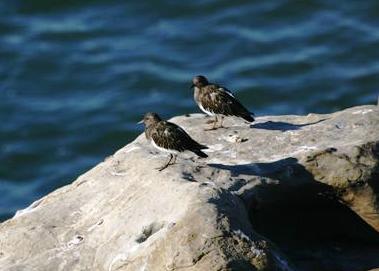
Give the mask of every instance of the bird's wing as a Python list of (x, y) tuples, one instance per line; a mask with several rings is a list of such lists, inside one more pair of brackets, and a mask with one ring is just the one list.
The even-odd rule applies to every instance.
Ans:
[(248, 110), (236, 99), (232, 92), (225, 88), (216, 85), (209, 86), (208, 91), (205, 91), (201, 100), (202, 102), (202, 106), (208, 111), (212, 112), (216, 114), (230, 115), (234, 115), (238, 116), (243, 115), (250, 114)]
[(218, 89), (220, 91), (226, 92), (228, 95), (234, 98), (236, 97), (234, 95), (233, 92), (226, 88), (218, 85), (215, 85)]
[(196, 148), (199, 144), (192, 139), (182, 128), (175, 124), (166, 121), (162, 121), (162, 122), (158, 124), (155, 131), (152, 135), (152, 138), (156, 144), (160, 147), (173, 150), (182, 151), (189, 149)]

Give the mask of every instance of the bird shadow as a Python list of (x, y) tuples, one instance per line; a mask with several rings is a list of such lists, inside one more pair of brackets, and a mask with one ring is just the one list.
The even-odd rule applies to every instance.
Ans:
[[(332, 186), (316, 181), (314, 177), (296, 158), (290, 157), (267, 163), (254, 163), (238, 165), (208, 164), (212, 168), (229, 171), (232, 178), (236, 180), (235, 185), (230, 190), (237, 191), (243, 201), (249, 214), (249, 218), (254, 230), (277, 244), (281, 250), (287, 254), (290, 260), (301, 270), (349, 270), (353, 271), (366, 270), (379, 267), (379, 233), (371, 226), (341, 201), (337, 192)], [(250, 181), (258, 181), (257, 184), (245, 189), (246, 185)]]
[(256, 163), (237, 165), (213, 164), (207, 164), (211, 167), (223, 170), (227, 170), (231, 172), (232, 177), (236, 177), (240, 175), (252, 175), (256, 176), (267, 177), (272, 176), (273, 172), (281, 171), (284, 167), (292, 165), (297, 164), (298, 159), (290, 157), (276, 161), (267, 163)]
[(303, 124), (294, 124), (285, 122), (277, 121), (269, 121), (261, 123), (257, 123), (250, 125), (250, 128), (262, 129), (269, 130), (276, 130), (284, 132), (287, 131), (294, 130), (298, 130), (304, 127), (317, 124), (326, 120), (328, 119), (326, 118), (315, 122)]

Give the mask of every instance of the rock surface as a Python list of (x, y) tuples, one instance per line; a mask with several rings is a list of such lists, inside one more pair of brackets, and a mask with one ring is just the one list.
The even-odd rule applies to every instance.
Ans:
[(172, 122), (179, 124), (199, 142), (210, 146), (208, 159), (198, 159), (187, 153), (178, 159), (178, 163), (161, 172), (154, 169), (165, 163), (166, 155), (155, 152), (142, 135), (69, 185), (61, 188), (37, 201), (11, 219), (0, 225), (0, 270), (104, 270), (108, 271), (155, 270), (234, 270), (238, 271), (249, 270), (371, 270), (379, 267), (379, 209), (378, 201), (379, 183), (379, 106), (360, 106), (331, 114), (323, 115), (310, 114), (306, 116), (262, 116), (251, 126), (237, 119), (229, 118), (224, 122), (227, 129), (204, 132), (205, 118), (200, 114), (173, 118)]

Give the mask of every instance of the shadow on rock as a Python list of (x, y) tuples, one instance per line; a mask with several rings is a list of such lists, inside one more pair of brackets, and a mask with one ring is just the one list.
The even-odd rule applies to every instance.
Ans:
[(238, 165), (211, 164), (208, 164), (208, 166), (219, 169), (226, 170), (231, 172), (232, 177), (236, 177), (240, 175), (252, 175), (257, 176), (268, 177), (278, 172), (282, 172), (286, 167), (296, 165), (298, 161), (296, 158), (289, 157), (289, 158), (282, 159), (277, 161), (266, 163), (257, 163)]
[(310, 173), (294, 157), (284, 159), (268, 163), (256, 163), (240, 165), (209, 164), (210, 167), (230, 171), (233, 178), (246, 179), (240, 186), (232, 189), (237, 191), (250, 180), (258, 180), (259, 184), (239, 192), (248, 209), (251, 224), (255, 230), (278, 245), (300, 270), (311, 271), (318, 270), (331, 271), (339, 270), (360, 271), (379, 267), (379, 234), (357, 214), (338, 200), (337, 194), (333, 187), (316, 181)]
[(298, 130), (304, 127), (317, 124), (326, 120), (328, 119), (323, 119), (316, 122), (303, 124), (293, 124), (285, 122), (268, 121), (266, 122), (253, 124), (249, 127), (252, 128), (269, 130), (276, 130), (284, 132), (287, 131), (294, 130)]

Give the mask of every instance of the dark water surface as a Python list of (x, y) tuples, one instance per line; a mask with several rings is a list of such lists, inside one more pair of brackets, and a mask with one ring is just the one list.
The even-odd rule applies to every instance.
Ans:
[(15, 212), (56, 188), (69, 183), (78, 176), (133, 139), (142, 131), (135, 123), (147, 111), (155, 110), (165, 117), (196, 111), (189, 88), (191, 77), (202, 72), (212, 80), (229, 86), (247, 106), (258, 115), (275, 114), (305, 114), (309, 112), (325, 113), (356, 105), (376, 102), (379, 84), (379, 0), (355, 1), (288, 1), (280, 0), (258, 1), (98, 1), (19, 0), (17, 1), (0, 1), (0, 221), (9, 218)]

